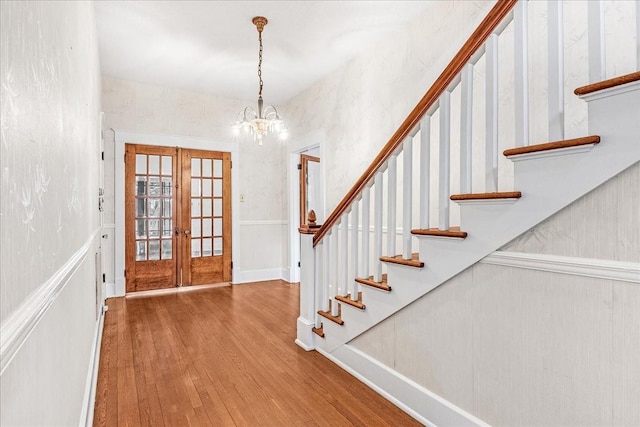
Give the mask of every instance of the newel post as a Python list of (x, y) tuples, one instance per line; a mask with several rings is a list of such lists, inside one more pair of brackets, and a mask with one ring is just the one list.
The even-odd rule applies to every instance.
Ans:
[(313, 244), (313, 237), (320, 226), (315, 224), (315, 212), (310, 210), (308, 224), (303, 225), (299, 229), (300, 234), (301, 248), (300, 252), (301, 256), (300, 263), (301, 270), (300, 279), (300, 314), (297, 320), (297, 337), (295, 341), (299, 346), (308, 351), (315, 349), (312, 330), (315, 326), (315, 260)]

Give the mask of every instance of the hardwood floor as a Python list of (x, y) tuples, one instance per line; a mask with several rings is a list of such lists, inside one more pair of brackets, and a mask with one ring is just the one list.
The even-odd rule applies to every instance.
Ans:
[(94, 426), (393, 426), (419, 426), (418, 422), (315, 351), (306, 352), (295, 344), (299, 287), (279, 280), (228, 287), (199, 289), (162, 295), (109, 299), (105, 318), (94, 420)]

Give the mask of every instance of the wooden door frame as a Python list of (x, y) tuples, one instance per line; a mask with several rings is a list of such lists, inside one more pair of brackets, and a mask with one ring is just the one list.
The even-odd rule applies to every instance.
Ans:
[(300, 154), (300, 173), (299, 178), (300, 196), (300, 215), (299, 226), (307, 224), (307, 219), (308, 213), (305, 208), (307, 199), (307, 187), (305, 178), (307, 174), (308, 165), (308, 161), (320, 163), (320, 158), (318, 157), (305, 154)]
[(115, 226), (114, 238), (115, 242), (115, 287), (113, 295), (106, 295), (107, 298), (111, 297), (122, 296), (126, 294), (126, 280), (124, 276), (125, 262), (125, 207), (124, 203), (125, 187), (125, 167), (124, 162), (125, 144), (129, 143), (203, 150), (229, 152), (234, 167), (231, 169), (232, 203), (231, 227), (232, 235), (232, 260), (234, 267), (232, 271), (232, 283), (238, 280), (238, 272), (237, 264), (240, 232), (239, 227), (239, 206), (240, 202), (239, 195), (239, 165), (240, 160), (238, 143), (230, 141), (221, 141), (183, 136), (147, 133), (114, 129), (115, 183), (115, 198), (114, 202)]
[(318, 147), (320, 152), (320, 174), (322, 201), (322, 205), (321, 212), (316, 212), (320, 222), (326, 217), (326, 194), (325, 190), (326, 162), (321, 160), (325, 157), (324, 146), (323, 142), (325, 137), (325, 133), (322, 129), (308, 134), (290, 143), (288, 151), (288, 164), (287, 171), (288, 193), (288, 257), (287, 268), (285, 279), (290, 282), (299, 282), (300, 278), (300, 267), (297, 265), (300, 260), (300, 234), (298, 230), (298, 226), (300, 219), (300, 175), (297, 166), (300, 161), (300, 154), (313, 148)]

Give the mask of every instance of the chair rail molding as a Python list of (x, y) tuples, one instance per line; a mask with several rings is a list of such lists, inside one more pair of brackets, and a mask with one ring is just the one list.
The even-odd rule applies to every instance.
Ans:
[(628, 282), (640, 285), (640, 263), (563, 256), (542, 254), (513, 252), (509, 251), (496, 251), (480, 261), (480, 263), (550, 272), (611, 280)]

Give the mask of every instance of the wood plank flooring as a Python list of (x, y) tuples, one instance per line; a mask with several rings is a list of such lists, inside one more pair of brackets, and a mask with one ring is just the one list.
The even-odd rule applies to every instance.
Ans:
[(299, 287), (282, 281), (271, 281), (229, 287), (207, 288), (161, 295), (110, 299), (105, 319), (94, 420), (94, 426), (399, 426), (420, 426), (418, 422), (337, 366), (316, 352), (306, 352), (295, 344)]

